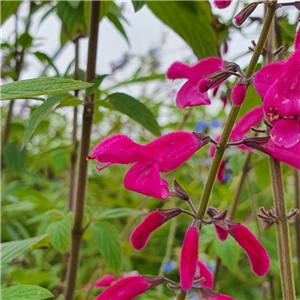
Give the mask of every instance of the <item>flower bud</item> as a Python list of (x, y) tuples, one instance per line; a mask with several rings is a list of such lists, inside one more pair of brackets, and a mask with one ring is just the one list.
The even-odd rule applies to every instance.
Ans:
[(243, 102), (245, 99), (247, 90), (245, 86), (243, 85), (238, 84), (233, 88), (231, 96), (233, 104), (236, 106), (241, 106)]
[(242, 9), (234, 18), (234, 22), (236, 26), (241, 26), (245, 21), (253, 12), (256, 8), (258, 4), (263, 3), (261, 2), (252, 2)]

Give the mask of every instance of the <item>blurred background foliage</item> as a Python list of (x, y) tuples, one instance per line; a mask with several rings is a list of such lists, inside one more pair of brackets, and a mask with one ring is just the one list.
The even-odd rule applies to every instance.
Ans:
[[(9, 140), (2, 144), (2, 219), (2, 242), (20, 241), (47, 234), (42, 240), (13, 259), (2, 271), (1, 283), (2, 287), (21, 284), (34, 284), (47, 288), (59, 299), (63, 299), (62, 293), (64, 284), (66, 254), (69, 250), (72, 213), (68, 206), (71, 154), (78, 151), (78, 141), (74, 144), (72, 140), (74, 107), (78, 107), (78, 132), (80, 132), (83, 92), (79, 92), (77, 99), (62, 102), (43, 118), (30, 140), (21, 149), (24, 133), (30, 118), (41, 102), (30, 99), (17, 101), (10, 124)], [(174, 281), (179, 281), (178, 265), (183, 238), (190, 221), (186, 215), (181, 216), (158, 229), (151, 237), (145, 249), (135, 253), (129, 242), (130, 233), (148, 213), (158, 208), (180, 207), (187, 209), (187, 204), (171, 197), (165, 201), (149, 198), (126, 190), (123, 186), (123, 178), (129, 167), (116, 165), (97, 173), (95, 162), (90, 162), (89, 169), (85, 222), (87, 226), (82, 245), (80, 268), (75, 299), (85, 299), (86, 292), (81, 288), (86, 284), (107, 274), (119, 275), (134, 272), (145, 275), (157, 275), (159, 271)], [(128, 50), (117, 63), (113, 61), (110, 74), (99, 74), (95, 98), (95, 111), (92, 138), (92, 147), (107, 136), (120, 133), (127, 135), (137, 142), (146, 143), (155, 138), (153, 131), (157, 135), (179, 130), (204, 132), (214, 137), (220, 134), (230, 105), (229, 97), (233, 82), (228, 82), (221, 87), (213, 99), (215, 109), (208, 112), (204, 107), (178, 110), (174, 104), (175, 95), (180, 85), (168, 83), (161, 67), (162, 59), (160, 49), (152, 49), (144, 56), (134, 57)], [(257, 222), (253, 207), (272, 208), (272, 200), (267, 159), (264, 155), (256, 153), (251, 158), (252, 169), (247, 175), (251, 183), (250, 190), (244, 187), (235, 219), (249, 227), (266, 247), (271, 259), (271, 270), (265, 278), (258, 278), (252, 273), (246, 256), (231, 239), (223, 243), (219, 242), (212, 227), (205, 227), (201, 233), (200, 242), (200, 259), (214, 269), (216, 257), (220, 257), (222, 262), (216, 284), (216, 290), (240, 300), (245, 299), (273, 299), (272, 291), (280, 299), (279, 271), (274, 228), (266, 229), (261, 219)], [(61, 23), (61, 31), (52, 33), (60, 36), (61, 46), (57, 53), (69, 42), (78, 43), (87, 35), (90, 2), (85, 1), (31, 2), (1, 1), (1, 18), (3, 23), (12, 18), (16, 19), (25, 7), (29, 15), (21, 20), (23, 25), (16, 29), (14, 39), (2, 40), (1, 77), (3, 82), (18, 80), (22, 71), (31, 67), (27, 62), (27, 57), (34, 56), (44, 68), (41, 77), (56, 76), (73, 78), (75, 57), (63, 73), (56, 67), (56, 58), (39, 51), (39, 46), (44, 42), (29, 34), (30, 21), (38, 11), (43, 11), (41, 23), (51, 14), (56, 14)], [(123, 14), (124, 5), (132, 5), (137, 13), (142, 9), (148, 9), (183, 39), (190, 48), (185, 62), (192, 64), (198, 59), (224, 54), (235, 32), (247, 36), (247, 27), (252, 21), (260, 28), (260, 14), (249, 20), (244, 29), (234, 27), (232, 21), (211, 12), (211, 5), (208, 1), (180, 2), (135, 1), (131, 3), (118, 3), (104, 0), (101, 4), (101, 18), (107, 18), (117, 30), (120, 38), (130, 42), (123, 25), (128, 21)], [(171, 185), (175, 178), (187, 192), (197, 208), (210, 163), (208, 152), (210, 146), (206, 146), (174, 173), (162, 175)], [(246, 154), (239, 149), (232, 149), (225, 154), (228, 159), (225, 182), (216, 184), (209, 204), (222, 210), (229, 209), (239, 180)], [(154, 116), (158, 125), (152, 122), (147, 129), (140, 124), (142, 116), (136, 121), (109, 100), (113, 93), (126, 91), (129, 86), (134, 92), (135, 101), (142, 103)], [(277, 15), (276, 25), (280, 38), (278, 42), (284, 46), (284, 55), (290, 52), (295, 33), (295, 24), (288, 11)], [(294, 199), (292, 170), (284, 166), (284, 176), (288, 208), (292, 208)], [(138, 299), (174, 299), (174, 293), (165, 287), (147, 292)], [(246, 114), (251, 108), (261, 105), (259, 98), (251, 88), (238, 118)], [(10, 104), (5, 102), (2, 106), (1, 125), (5, 127)], [(171, 239), (170, 225), (175, 232), (171, 249), (166, 246)], [(121, 72), (131, 75), (121, 81), (115, 80)], [(291, 225), (291, 238), (295, 252), (294, 231)], [(79, 79), (84, 80), (84, 70), (79, 69)], [(94, 291), (87, 299), (92, 299), (98, 292)], [(296, 275), (296, 259), (293, 251), (295, 273)], [(136, 59), (139, 64), (131, 64)], [(248, 51), (244, 56), (249, 57)]]

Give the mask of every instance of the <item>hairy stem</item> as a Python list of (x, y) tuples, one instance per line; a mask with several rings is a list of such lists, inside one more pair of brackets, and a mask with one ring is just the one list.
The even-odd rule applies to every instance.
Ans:
[[(240, 110), (240, 107), (233, 106), (225, 124), (221, 138), (214, 157), (212, 163), (204, 189), (200, 201), (197, 217), (199, 219), (203, 219), (209, 202), (210, 197), (215, 181), (216, 176), (221, 162), (226, 148), (226, 145)], [(275, 13), (277, 1), (273, 1), (268, 4), (268, 9), (262, 30), (261, 34), (250, 62), (245, 74), (246, 78), (250, 78), (252, 76), (268, 35), (269, 30)]]
[[(70, 162), (71, 162), (70, 167), (70, 183), (69, 194), (68, 207), (72, 210), (74, 205), (75, 191), (76, 174), (77, 158), (77, 150), (78, 146), (77, 135), (77, 125), (78, 127), (77, 121), (78, 111), (77, 107), (74, 107), (73, 114), (73, 125), (72, 140), (73, 148), (71, 153)], [(77, 80), (79, 79), (79, 43), (80, 39), (77, 39), (75, 43), (75, 62), (74, 79)], [(78, 97), (79, 91), (80, 90), (75, 90), (74, 93), (75, 97)]]
[(277, 243), (278, 255), (280, 267), (280, 277), (283, 296), (283, 300), (296, 300), (295, 296), (294, 281), (292, 265), (291, 260), (291, 254), (290, 241), (288, 220), (286, 214), (286, 207), (284, 195), (284, 190), (283, 181), (280, 162), (270, 157), (269, 160), (270, 164), (272, 184), (273, 194), (275, 213), (279, 218), (275, 224)]
[[(300, 296), (300, 214), (297, 214), (294, 219), (295, 233), (296, 252), (297, 262), (298, 284), (298, 292)], [(294, 170), (295, 189), (294, 208), (298, 208), (300, 211), (300, 173), (298, 170)]]
[[(93, 109), (94, 95), (89, 96), (85, 96), (84, 108), (82, 124), (82, 130), (79, 159), (79, 166), (77, 184), (76, 202), (74, 208), (74, 219), (72, 231), (72, 240), (70, 254), (70, 259), (68, 260), (67, 269), (66, 285), (64, 294), (66, 300), (72, 300), (76, 283), (77, 271), (79, 263), (80, 246), (83, 233), (83, 221), (85, 204), (87, 180), (87, 162), (86, 158), (88, 155), (90, 144), (90, 138), (93, 120)], [(88, 57), (86, 73), (86, 81), (89, 82), (95, 77), (95, 71), (97, 52), (99, 18), (100, 12), (100, 1), (92, 1), (91, 3), (89, 33)]]

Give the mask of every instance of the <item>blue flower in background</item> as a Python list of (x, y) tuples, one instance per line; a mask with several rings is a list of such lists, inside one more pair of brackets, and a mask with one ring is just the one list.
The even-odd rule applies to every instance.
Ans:
[(171, 260), (172, 261), (167, 262), (164, 267), (164, 273), (168, 274), (172, 272), (176, 267), (177, 265), (175, 261)]
[(208, 128), (208, 124), (204, 121), (199, 121), (195, 127), (195, 132), (201, 132)]
[(212, 129), (217, 128), (218, 128), (222, 126), (222, 122), (219, 120), (215, 120), (211, 122), (211, 128), (214, 128)]

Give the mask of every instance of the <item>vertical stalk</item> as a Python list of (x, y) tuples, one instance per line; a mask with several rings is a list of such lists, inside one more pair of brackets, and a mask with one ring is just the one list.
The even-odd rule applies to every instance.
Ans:
[(288, 220), (286, 214), (286, 207), (284, 195), (284, 190), (283, 181), (280, 162), (270, 157), (269, 159), (271, 174), (273, 194), (275, 213), (279, 218), (275, 224), (277, 243), (278, 255), (280, 267), (280, 276), (283, 298), (285, 300), (296, 300), (295, 294), (293, 272), (291, 260), (291, 254), (290, 241)]
[[(74, 219), (72, 231), (72, 240), (70, 254), (70, 259), (68, 260), (67, 269), (66, 285), (64, 294), (66, 300), (72, 300), (75, 288), (77, 271), (79, 263), (79, 259), (81, 239), (84, 231), (82, 227), (84, 214), (87, 180), (87, 163), (86, 158), (88, 155), (90, 144), (90, 138), (93, 120), (94, 95), (89, 96), (85, 96), (84, 110), (83, 115), (82, 130), (79, 159), (79, 166), (77, 184), (77, 189), (76, 200), (74, 208)], [(100, 1), (91, 1), (89, 33), (88, 59), (86, 73), (86, 81), (89, 82), (95, 77), (95, 72), (98, 36), (98, 32), (100, 9)]]
[[(297, 263), (298, 283), (298, 293), (300, 296), (300, 214), (298, 214), (299, 215), (296, 215), (294, 221), (295, 219), (294, 227), (295, 225), (295, 235), (296, 251)], [(300, 211), (300, 173), (298, 170), (294, 170), (295, 188), (294, 208), (298, 208)]]
[[(72, 142), (73, 148), (71, 153), (70, 162), (71, 160), (70, 169), (70, 185), (69, 194), (68, 207), (72, 210), (74, 205), (75, 191), (76, 174), (77, 150), (78, 146), (77, 137), (77, 122), (78, 108), (74, 106), (73, 117), (73, 123)], [(75, 62), (74, 79), (77, 80), (79, 79), (79, 43), (80, 39), (77, 39), (75, 43)], [(80, 90), (75, 90), (74, 93), (75, 97), (78, 97), (79, 91)]]

